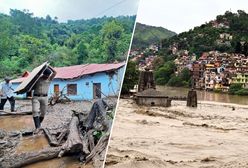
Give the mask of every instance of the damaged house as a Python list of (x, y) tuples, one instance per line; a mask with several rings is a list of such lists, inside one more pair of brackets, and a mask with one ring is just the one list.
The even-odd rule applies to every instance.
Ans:
[[(63, 92), (66, 96), (72, 100), (89, 100), (106, 97), (107, 96), (118, 96), (120, 89), (121, 84), (124, 71), (125, 63), (118, 63), (114, 64), (87, 64), (79, 65), (64, 67), (57, 67), (53, 68), (57, 71), (57, 73), (53, 81), (51, 82), (48, 94), (49, 97), (59, 92)], [(17, 79), (11, 81), (14, 89), (20, 85), (22, 81), (24, 81), (28, 74), (26, 71), (23, 76)], [(25, 98), (30, 95), (24, 94), (20, 95), (16, 95), (16, 97)]]

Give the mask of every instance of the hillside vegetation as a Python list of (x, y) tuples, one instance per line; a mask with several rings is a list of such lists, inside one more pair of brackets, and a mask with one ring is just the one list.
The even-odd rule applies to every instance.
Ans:
[(132, 46), (133, 49), (138, 48), (145, 48), (149, 46), (151, 44), (158, 43), (163, 39), (171, 37), (175, 35), (176, 35), (176, 33), (161, 27), (159, 27), (151, 26), (139, 23), (136, 23), (136, 26), (134, 35), (133, 39)]
[(0, 53), (0, 78), (1, 78), (7, 75), (13, 77), (21, 74), (25, 70), (30, 70), (41, 63), (48, 60), (52, 66), (64, 66), (87, 63), (102, 63), (118, 61), (122, 61), (126, 59), (135, 20), (135, 16), (106, 17), (89, 19), (90, 20), (70, 20), (66, 23), (59, 23), (56, 18), (51, 18), (48, 14), (45, 18), (32, 16), (34, 14), (27, 10), (19, 11), (21, 10), (11, 9), (9, 15), (2, 14), (0, 13)]
[(201, 25), (190, 30), (186, 32), (181, 33), (169, 39), (164, 39), (162, 43), (163, 48), (167, 49), (174, 45), (180, 50), (188, 50), (191, 54), (194, 53), (199, 57), (203, 52), (207, 52), (212, 50), (216, 50), (222, 52), (231, 52), (240, 53), (248, 55), (248, 14), (241, 10), (239, 10), (235, 13), (228, 11), (223, 15), (218, 15), (215, 20)]

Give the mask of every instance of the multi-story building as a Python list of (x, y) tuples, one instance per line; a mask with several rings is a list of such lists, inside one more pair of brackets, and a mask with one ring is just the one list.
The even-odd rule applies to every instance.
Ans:
[(197, 62), (194, 62), (192, 65), (192, 74), (193, 84), (195, 88), (203, 89), (201, 88), (204, 87), (204, 82), (203, 78), (204, 80), (205, 64)]
[(233, 77), (232, 78), (232, 83), (240, 83), (244, 86), (242, 87), (248, 88), (248, 73), (238, 73)]

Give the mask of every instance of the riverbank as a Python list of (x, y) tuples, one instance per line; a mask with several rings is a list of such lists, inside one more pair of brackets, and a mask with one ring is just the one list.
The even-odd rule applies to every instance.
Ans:
[[(237, 104), (248, 105), (248, 96), (244, 96), (232, 95), (224, 93), (219, 93), (207, 91), (201, 90), (197, 90), (197, 94), (198, 100), (205, 101), (217, 102), (226, 103), (232, 103)], [(157, 90), (158, 90), (164, 93), (165, 95), (170, 96), (183, 96), (181, 97), (187, 96), (188, 92), (191, 89), (187, 88), (179, 87), (159, 86), (156, 86)]]
[(200, 101), (197, 108), (190, 108), (186, 107), (186, 102), (180, 101), (173, 101), (172, 106), (168, 108), (160, 107), (139, 107), (130, 99), (120, 99), (111, 139), (106, 164), (107, 168), (115, 168), (134, 167), (138, 168), (187, 167), (193, 168), (204, 167), (221, 167), (225, 168), (233, 167), (244, 168), (248, 163), (248, 143), (247, 110), (248, 106), (228, 103), (224, 104), (215, 102), (210, 102)]

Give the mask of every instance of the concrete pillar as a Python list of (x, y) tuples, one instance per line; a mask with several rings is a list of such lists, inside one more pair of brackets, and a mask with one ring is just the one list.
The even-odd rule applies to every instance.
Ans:
[(140, 92), (147, 89), (151, 88), (155, 89), (156, 88), (155, 83), (153, 72), (148, 70), (148, 69), (145, 71), (141, 71), (140, 73), (138, 87), (138, 92)]
[(190, 90), (188, 93), (187, 102), (187, 106), (190, 107), (197, 107), (197, 92), (194, 90)]

